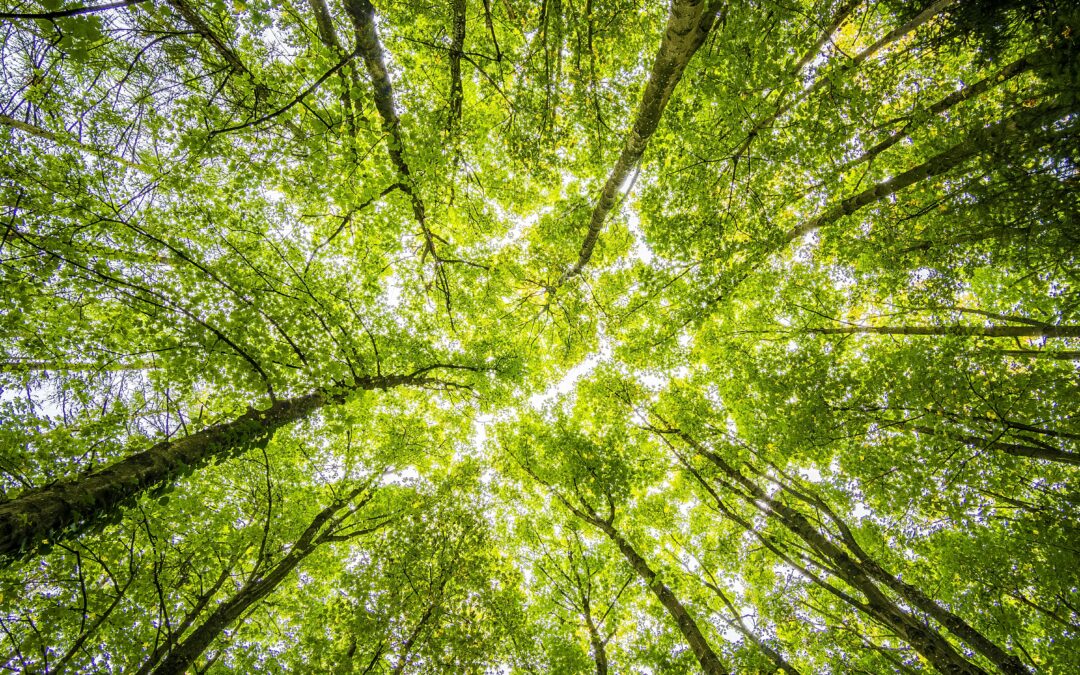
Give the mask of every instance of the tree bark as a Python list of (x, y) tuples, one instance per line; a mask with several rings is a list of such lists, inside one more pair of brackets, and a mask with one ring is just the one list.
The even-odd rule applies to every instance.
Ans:
[[(338, 56), (344, 58), (347, 52), (335, 29), (332, 16), (325, 0), (308, 0), (309, 5), (315, 17), (320, 42)], [(354, 64), (350, 63), (346, 68), (348, 72), (342, 72), (341, 76), (344, 86), (341, 95), (342, 106), (347, 117), (351, 134), (348, 139), (350, 143), (357, 133), (356, 124), (356, 118), (362, 114), (358, 109), (353, 93), (361, 89), (358, 72)]]
[(1062, 351), (1050, 350), (997, 350), (997, 353), (1007, 356), (1013, 357), (1034, 358), (1057, 360), (1080, 361), (1080, 351), (1072, 351), (1066, 350)]
[[(251, 607), (274, 591), (277, 587), (297, 566), (321, 544), (329, 540), (329, 535), (351, 514), (352, 509), (339, 516), (339, 512), (347, 508), (366, 487), (355, 488), (345, 499), (338, 500), (319, 513), (283, 558), (264, 576), (250, 579), (232, 598), (218, 606), (209, 618), (168, 654), (157, 668), (153, 670), (154, 675), (180, 675), (190, 668), (216, 638)], [(377, 529), (380, 525), (357, 534)]]
[(592, 654), (594, 661), (597, 675), (607, 675), (608, 669), (608, 663), (605, 642), (600, 634), (598, 629), (593, 620), (587, 604), (584, 606), (584, 614), (589, 635)]
[(615, 203), (618, 192), (638, 162), (657, 128), (663, 112), (689, 61), (704, 42), (723, 4), (717, 0), (673, 0), (664, 35), (636, 113), (634, 124), (625, 141), (623, 149), (602, 190), (592, 213), (585, 238), (577, 260), (561, 277), (560, 284), (579, 274), (589, 262), (604, 223)]
[(832, 224), (844, 216), (851, 215), (868, 205), (884, 199), (914, 184), (949, 171), (975, 156), (1010, 143), (1018, 136), (1023, 135), (1025, 139), (1041, 145), (1053, 140), (1057, 133), (1040, 128), (1042, 124), (1071, 111), (1071, 106), (1054, 101), (1035, 108), (1017, 113), (997, 123), (973, 132), (964, 140), (948, 149), (928, 159), (921, 164), (852, 196), (847, 197), (816, 217), (789, 230), (784, 237), (784, 242), (790, 242), (822, 227)]
[[(873, 44), (857, 54), (846, 64), (850, 73), (865, 61), (885, 47), (919, 28), (932, 18), (955, 2), (957, 0), (938, 0), (908, 22), (894, 29)], [(832, 81), (829, 77), (819, 76), (809, 87), (805, 87), (792, 99), (778, 106), (774, 112), (756, 122), (740, 146), (733, 154), (733, 163), (737, 161), (749, 148), (754, 139), (763, 131), (771, 126), (785, 114), (798, 104), (806, 100)], [(821, 48), (859, 3), (846, 3), (839, 10), (827, 29), (816, 44), (814, 50), (804, 55), (790, 80), (797, 85), (801, 82), (800, 74), (803, 67), (819, 54)]]
[(411, 170), (403, 154), (404, 144), (400, 129), (400, 119), (397, 112), (393, 87), (385, 61), (385, 54), (375, 26), (375, 9), (369, 0), (349, 0), (345, 5), (354, 25), (358, 51), (363, 59), (373, 90), (376, 108), (383, 122), (383, 131), (388, 134), (387, 150), (393, 164), (405, 181), (404, 192), (409, 195), (414, 215), (424, 232), (426, 249), (434, 255), (434, 240), (427, 228), (425, 207), (413, 184)]
[(461, 60), (466, 34), (466, 0), (451, 0), (452, 14), (452, 26), (453, 36), (450, 48), (450, 82), (449, 111), (447, 128), (451, 141), (453, 141), (455, 131), (460, 125), (462, 115), (463, 93), (461, 78)]
[[(1024, 56), (1002, 68), (996, 73), (950, 94), (944, 97), (926, 109), (929, 114), (939, 115), (958, 104), (976, 97), (988, 90), (1012, 79), (1032, 68), (1035, 64), (1043, 62), (1050, 53), (1049, 49)], [(915, 123), (911, 121), (899, 130), (894, 132), (858, 157), (844, 164), (840, 170), (846, 171), (873, 159), (909, 135)]]
[(944, 325), (942, 326), (846, 326), (826, 328), (811, 328), (807, 331), (818, 334), (870, 334), (893, 335), (938, 336), (958, 336), (1004, 338), (1015, 337), (1050, 338), (1071, 338), (1080, 337), (1080, 326), (992, 326), (988, 327), (956, 325)]
[(146, 661), (142, 664), (135, 675), (149, 675), (152, 669), (176, 642), (181, 639), (193, 623), (201, 614), (230, 576), (237, 559), (235, 556), (222, 570), (210, 588), (201, 594), (181, 622), (164, 643), (157, 646)]
[[(171, 481), (187, 470), (200, 467), (213, 458), (229, 457), (267, 442), (279, 428), (306, 417), (325, 404), (339, 399), (317, 391), (303, 396), (278, 401), (265, 410), (250, 410), (232, 421), (212, 426), (177, 440), (163, 441), (82, 478), (27, 490), (15, 498), (0, 504), (0, 563), (25, 555), (40, 545), (60, 538), (73, 531), (101, 522), (124, 503), (151, 488)], [(439, 380), (422, 376), (429, 368), (410, 375), (394, 375), (365, 378), (352, 385), (352, 391), (383, 389), (412, 385), (437, 384)]]
[(759, 485), (742, 474), (719, 455), (698, 443), (690, 436), (680, 431), (677, 435), (720, 470), (723, 475), (744, 490), (739, 495), (752, 506), (773, 517), (828, 562), (838, 576), (862, 594), (867, 602), (856, 607), (869, 613), (894, 631), (941, 672), (972, 675), (986, 674), (985, 670), (963, 657), (940, 633), (900, 607), (879, 588), (875, 580), (884, 583), (906, 601), (929, 613), (951, 631), (992, 661), (1005, 673), (1020, 675), (1027, 673), (1026, 669), (1014, 670), (1014, 659), (958, 617), (923, 595), (911, 592), (914, 588), (885, 573), (877, 563), (858, 556), (862, 550), (858, 548), (850, 554), (826, 537), (802, 514), (766, 493)]
[(233, 454), (267, 441), (278, 428), (306, 416), (323, 404), (325, 399), (321, 392), (279, 401), (263, 411), (250, 410), (232, 421), (212, 426), (175, 441), (164, 441), (78, 480), (63, 482), (27, 491), (0, 505), (0, 555), (13, 556), (61, 536), (65, 531), (95, 522), (118, 507), (121, 503), (180, 475), (184, 470), (201, 466), (214, 457)]
[(911, 429), (923, 434), (947, 437), (967, 445), (995, 450), (1019, 457), (1024, 457), (1080, 466), (1080, 453), (1066, 451), (1048, 446), (1027, 445), (983, 438), (978, 436), (968, 434), (936, 430), (930, 427), (910, 425)]
[(211, 28), (194, 7), (188, 4), (187, 0), (165, 0), (169, 5), (204, 39), (219, 53), (233, 71), (243, 73), (250, 77), (254, 82), (254, 76), (237, 55)]
[(96, 156), (116, 162), (124, 166), (142, 171), (153, 176), (157, 175), (156, 171), (151, 168), (139, 163), (131, 161), (120, 156), (81, 142), (66, 135), (57, 134), (26, 122), (11, 117), (7, 115), (0, 114), (0, 125), (20, 130), (29, 135), (87, 152)]
[(667, 585), (660, 580), (647, 562), (617, 530), (609, 523), (600, 519), (585, 517), (587, 521), (605, 533), (618, 548), (627, 561), (667, 611), (688, 643), (706, 675), (722, 675), (728, 672), (701, 632), (695, 620)]

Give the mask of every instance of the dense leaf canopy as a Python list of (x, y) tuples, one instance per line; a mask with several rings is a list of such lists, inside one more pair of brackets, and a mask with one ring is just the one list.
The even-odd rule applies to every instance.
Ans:
[(1080, 673), (1080, 54), (1080, 11), (1069, 1), (669, 0), (231, 0), (0, 0), (0, 668), (15, 672), (654, 673)]

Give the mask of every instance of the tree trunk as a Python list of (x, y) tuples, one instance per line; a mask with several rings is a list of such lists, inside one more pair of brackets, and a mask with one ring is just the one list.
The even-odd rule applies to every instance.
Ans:
[(366, 487), (361, 487), (353, 490), (346, 498), (336, 501), (319, 513), (286, 554), (265, 576), (249, 579), (232, 598), (218, 606), (209, 618), (168, 654), (157, 668), (153, 670), (154, 675), (181, 675), (192, 666), (218, 636), (248, 609), (274, 591), (277, 587), (297, 566), (321, 544), (326, 542), (337, 526), (352, 513), (351, 509), (336, 518), (337, 514), (348, 507)]
[[(837, 576), (862, 593), (867, 603), (859, 608), (870, 613), (892, 629), (941, 672), (974, 675), (986, 673), (983, 669), (967, 660), (937, 631), (903, 609), (881, 591), (875, 582), (876, 578), (895, 590), (904, 590), (909, 594), (898, 593), (907, 601), (928, 600), (925, 595), (909, 593), (913, 587), (898, 589), (895, 577), (884, 578), (882, 568), (872, 561), (856, 559), (826, 537), (801, 513), (768, 495), (758, 484), (743, 475), (720, 456), (696, 442), (687, 434), (679, 432), (679, 436), (720, 470), (722, 474), (746, 491), (740, 494), (750, 505), (773, 517), (831, 564)], [(933, 602), (936, 619), (997, 665), (1004, 672), (1013, 674), (1013, 658), (952, 613)], [(920, 606), (924, 612), (929, 608)]]
[[(375, 27), (375, 9), (369, 0), (346, 0), (345, 6), (354, 26), (358, 51), (364, 62), (373, 91), (376, 108), (383, 122), (383, 130), (389, 137), (387, 148), (390, 159), (403, 179), (402, 191), (409, 196), (414, 216), (421, 230), (424, 241), (424, 254), (441, 263), (436, 247), (436, 235), (429, 229), (426, 218), (426, 208), (414, 183), (410, 168), (404, 156), (404, 145), (394, 95), (393, 87), (385, 61), (385, 52)], [(439, 267), (439, 284), (448, 298), (449, 290), (444, 271)]]
[[(1032, 68), (1035, 64), (1043, 62), (1051, 52), (1047, 49), (1023, 57), (1007, 65), (994, 74), (950, 94), (944, 97), (926, 109), (929, 114), (939, 115), (958, 104), (976, 97), (988, 90), (1012, 79)], [(914, 121), (910, 121), (901, 129), (894, 132), (858, 157), (844, 164), (841, 170), (846, 171), (873, 159), (909, 135), (914, 125)]]
[[(897, 41), (917, 29), (957, 0), (938, 0), (908, 22), (894, 29), (873, 44), (857, 54), (846, 64), (848, 72), (852, 72), (865, 61), (890, 44)], [(744, 141), (733, 154), (733, 162), (737, 162), (757, 136), (772, 125), (795, 106), (808, 99), (824, 87), (832, 83), (832, 79), (826, 76), (819, 75), (809, 87), (803, 87), (795, 97), (785, 103), (781, 103), (772, 113), (757, 121), (748, 133)], [(811, 50), (799, 62), (788, 80), (798, 86), (802, 81), (802, 68), (820, 54), (821, 47), (829, 40), (859, 3), (853, 2), (841, 6), (832, 21)]]
[(1080, 361), (1080, 351), (1072, 351), (1066, 350), (1062, 351), (1048, 350), (997, 350), (997, 353), (1006, 356), (1021, 358), (1034, 358), (1056, 360)]
[(651, 137), (657, 128), (663, 112), (690, 59), (704, 42), (723, 3), (713, 0), (673, 0), (664, 35), (638, 108), (633, 126), (625, 141), (623, 149), (602, 190), (591, 216), (587, 232), (577, 260), (572, 267), (563, 274), (560, 283), (580, 274), (589, 261), (606, 218), (613, 207), (619, 191), (640, 159)]
[(232, 421), (212, 426), (177, 440), (163, 441), (80, 479), (29, 490), (0, 505), (0, 556), (16, 556), (62, 536), (66, 532), (98, 521), (116, 510), (121, 503), (155, 486), (172, 480), (188, 469), (200, 467), (213, 457), (232, 455), (269, 440), (278, 428), (306, 416), (326, 402), (322, 393), (314, 393), (305, 396), (278, 401), (264, 411), (250, 410)]
[(607, 675), (608, 669), (608, 664), (605, 643), (586, 606), (585, 609), (585, 616), (587, 627), (589, 632), (592, 655), (595, 663), (596, 671), (597, 675)]
[(1013, 443), (997, 440), (992, 440), (969, 434), (940, 431), (930, 427), (910, 425), (911, 429), (923, 434), (946, 437), (973, 446), (996, 450), (1015, 456), (1032, 458), (1073, 465), (1080, 465), (1080, 453), (1070, 452), (1048, 446), (1043, 447)]
[(453, 36), (450, 48), (450, 82), (449, 111), (447, 129), (450, 139), (454, 141), (456, 130), (459, 127), (462, 115), (463, 93), (461, 78), (461, 60), (466, 34), (466, 0), (451, 0), (452, 14), (452, 26)]
[(254, 81), (254, 77), (248, 68), (243, 63), (236, 54), (211, 28), (195, 8), (188, 4), (187, 0), (166, 0), (169, 5), (207, 42), (219, 53), (233, 71), (247, 75)]
[[(908, 604), (917, 608), (937, 621), (955, 635), (966, 642), (996, 665), (999, 670), (1010, 675), (1025, 675), (1029, 672), (1018, 658), (1009, 654), (957, 615), (948, 610), (917, 587), (904, 581), (900, 577), (889, 572), (866, 552), (858, 542), (848, 524), (820, 497), (801, 487), (797, 489), (785, 482), (780, 482), (786, 492), (824, 512), (837, 528), (842, 542), (858, 561), (868, 575), (882, 583)], [(796, 516), (802, 518), (801, 513), (791, 510)], [(787, 509), (786, 505), (776, 502), (783, 508)]]
[[(315, 17), (319, 39), (325, 46), (342, 59), (346, 56), (347, 52), (340, 40), (334, 27), (333, 20), (330, 10), (325, 0), (308, 0), (309, 5)], [(358, 71), (351, 62), (347, 67), (347, 72), (341, 72), (341, 78), (344, 86), (341, 95), (342, 106), (348, 121), (350, 133), (346, 140), (351, 144), (357, 132), (356, 123), (356, 118), (362, 114), (357, 108), (357, 104), (353, 92), (362, 90)]]
[(1060, 101), (1054, 101), (1029, 110), (1025, 110), (995, 124), (972, 132), (966, 139), (939, 154), (929, 158), (921, 164), (841, 201), (814, 218), (789, 230), (784, 237), (784, 242), (789, 242), (854, 213), (866, 206), (884, 199), (907, 187), (932, 177), (942, 174), (991, 149), (1011, 144), (1018, 135), (1024, 134), (1024, 138), (1042, 145), (1056, 138), (1055, 132), (1043, 130), (1041, 126), (1057, 117), (1071, 112), (1073, 107)]
[(149, 675), (153, 668), (176, 642), (183, 637), (194, 621), (200, 616), (231, 574), (238, 557), (232, 559), (223, 569), (210, 588), (200, 595), (179, 625), (167, 638), (165, 642), (157, 646), (146, 661), (142, 664), (135, 675)]
[(826, 328), (809, 328), (808, 332), (819, 334), (872, 334), (895, 335), (945, 336), (995, 337), (1069, 338), (1080, 337), (1080, 326), (993, 326), (989, 327), (956, 325), (945, 325), (941, 326), (845, 326)]
[[(913, 647), (941, 672), (974, 675), (986, 675), (985, 671), (963, 659), (941, 635), (900, 607), (880, 590), (871, 578), (851, 557), (842, 552), (839, 560), (832, 560), (817, 546), (811, 545), (811, 549), (828, 562), (810, 559), (805, 549), (799, 553), (825, 572), (842, 580), (861, 593), (865, 601), (860, 600), (826, 581), (782, 551), (780, 541), (774, 541), (755, 528), (753, 524), (730, 509), (717, 492), (685, 458), (680, 457), (680, 461), (716, 502), (721, 512), (755, 536), (765, 547), (817, 585), (886, 628)], [(753, 493), (738, 495), (762, 512), (776, 519), (805, 542), (810, 543), (799, 533), (807, 531), (797, 524), (793, 527), (779, 515), (771, 510), (766, 500), (761, 500)], [(687, 442), (704, 454), (703, 449), (692, 442)], [(832, 545), (826, 540), (825, 550)]]
[(592, 524), (603, 531), (617, 546), (627, 561), (668, 612), (687, 641), (706, 675), (724, 675), (727, 671), (701, 632), (695, 620), (667, 585), (660, 580), (644, 558), (625, 540), (611, 524), (603, 520), (595, 519), (586, 519)]
[[(110, 514), (116, 513), (121, 504), (151, 488), (173, 480), (185, 471), (200, 467), (212, 458), (229, 457), (267, 442), (280, 427), (304, 418), (334, 398), (320, 391), (303, 396), (278, 401), (262, 412), (252, 409), (230, 422), (215, 425), (176, 440), (163, 441), (82, 478), (27, 490), (15, 498), (0, 504), (0, 558), (9, 560), (25, 555), (42, 544), (56, 540), (72, 532), (102, 521)], [(439, 365), (419, 370), (411, 375), (392, 375), (363, 378), (352, 385), (351, 391), (383, 389), (409, 385), (437, 384), (441, 381), (421, 375)]]

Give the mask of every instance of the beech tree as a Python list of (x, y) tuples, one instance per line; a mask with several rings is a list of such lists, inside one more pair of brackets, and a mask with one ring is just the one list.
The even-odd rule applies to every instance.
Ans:
[(0, 29), (0, 667), (13, 672), (639, 672), (1071, 673), (1080, 670), (1080, 475), (1080, 247), (1080, 55), (1075, 2), (974, 2), (513, 0), (390, 1), (2, 0)]

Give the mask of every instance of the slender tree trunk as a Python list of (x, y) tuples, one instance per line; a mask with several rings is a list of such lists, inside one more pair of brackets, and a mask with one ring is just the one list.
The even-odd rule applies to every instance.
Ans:
[[(916, 30), (957, 0), (938, 0), (907, 23), (895, 28), (872, 45), (857, 54), (846, 64), (849, 71), (853, 71), (865, 61), (890, 44)], [(770, 114), (757, 121), (748, 133), (745, 139), (733, 155), (733, 163), (737, 161), (749, 148), (754, 139), (765, 129), (771, 127), (774, 123), (795, 106), (804, 101), (832, 82), (829, 77), (819, 75), (811, 86), (802, 88), (794, 98), (782, 103)], [(851, 2), (841, 6), (827, 28), (816, 43), (814, 49), (803, 56), (789, 81), (797, 84), (802, 82), (801, 71), (814, 57), (818, 56), (822, 47), (832, 36), (859, 3)]]
[(369, 0), (346, 0), (345, 6), (354, 25), (358, 51), (363, 59), (373, 90), (376, 107), (383, 122), (383, 130), (388, 136), (387, 149), (390, 159), (402, 178), (402, 191), (409, 196), (414, 217), (420, 227), (423, 240), (423, 257), (429, 257), (436, 262), (437, 284), (445, 299), (448, 315), (450, 306), (450, 291), (449, 282), (443, 265), (445, 261), (438, 253), (436, 241), (447, 242), (430, 230), (426, 217), (426, 209), (404, 155), (404, 143), (394, 97), (393, 87), (385, 62), (385, 52), (375, 27), (375, 9)]
[(956, 325), (945, 325), (941, 326), (845, 326), (807, 329), (809, 332), (820, 334), (872, 334), (895, 335), (995, 337), (1071, 338), (1080, 336), (1080, 326), (994, 326), (988, 327)]
[[(169, 652), (159, 666), (153, 670), (154, 675), (180, 675), (192, 666), (218, 636), (250, 608), (274, 591), (281, 582), (308, 556), (321, 544), (331, 540), (334, 531), (353, 511), (348, 508), (367, 487), (361, 487), (353, 490), (346, 498), (336, 501), (318, 514), (284, 557), (263, 576), (249, 579), (239, 591), (227, 601), (219, 605), (206, 621), (197, 628), (174, 649)], [(380, 528), (384, 523), (355, 534), (362, 534)]]
[(0, 505), (0, 555), (13, 556), (35, 548), (46, 541), (59, 538), (68, 530), (92, 523), (113, 512), (123, 502), (155, 486), (170, 481), (187, 469), (200, 467), (213, 457), (233, 454), (267, 441), (279, 427), (305, 417), (324, 403), (325, 399), (320, 392), (301, 397), (279, 401), (264, 411), (250, 410), (232, 421), (212, 426), (174, 441), (163, 441), (80, 479), (29, 490)]
[(33, 136), (90, 153), (96, 156), (108, 159), (127, 167), (139, 170), (151, 175), (157, 175), (154, 170), (144, 165), (126, 159), (120, 156), (89, 145), (64, 135), (60, 135), (0, 113), (0, 124), (16, 129)]
[[(780, 503), (768, 499), (769, 508), (787, 528), (832, 564), (841, 578), (862, 593), (870, 610), (922, 655), (941, 672), (974, 675), (979, 675), (986, 672), (960, 655), (942, 635), (903, 610), (878, 587), (868, 569), (823, 536), (805, 517)], [(757, 498), (764, 495), (763, 490)]]
[[(851, 557), (843, 553), (839, 561), (831, 560), (815, 547), (810, 547), (827, 562), (809, 558), (813, 564), (845, 582), (863, 596), (863, 601), (836, 587), (784, 552), (781, 544), (762, 533), (750, 522), (735, 512), (725, 503), (712, 485), (684, 458), (680, 457), (682, 463), (704, 489), (712, 496), (721, 512), (756, 537), (765, 547), (817, 585), (886, 628), (913, 647), (941, 672), (973, 675), (986, 675), (985, 671), (963, 659), (942, 636), (900, 607), (880, 590), (867, 573), (856, 565)], [(753, 495), (738, 495), (759, 510), (773, 517), (798, 536), (797, 531)], [(804, 550), (801, 555), (807, 557)]]
[(884, 199), (907, 187), (932, 177), (942, 174), (991, 149), (1012, 143), (1018, 136), (1042, 145), (1056, 138), (1056, 132), (1043, 130), (1041, 126), (1057, 117), (1071, 112), (1072, 106), (1061, 100), (1020, 112), (995, 124), (970, 133), (966, 139), (917, 166), (842, 200), (816, 217), (789, 230), (783, 240), (790, 242), (818, 229), (831, 224), (843, 217), (854, 213), (866, 206)]
[[(202, 466), (212, 458), (231, 456), (267, 442), (279, 428), (306, 417), (325, 404), (337, 399), (320, 392), (278, 401), (265, 410), (250, 410), (232, 421), (212, 426), (177, 440), (163, 441), (82, 478), (27, 490), (15, 498), (0, 504), (0, 557), (8, 560), (28, 553), (47, 541), (56, 540), (75, 530), (100, 522), (110, 514), (115, 513), (121, 504), (151, 488), (171, 481), (184, 472)], [(394, 375), (365, 378), (351, 386), (354, 391), (392, 388), (399, 386), (432, 384), (440, 381), (420, 375), (428, 368), (411, 375)]]
[(399, 675), (404, 672), (413, 649), (417, 641), (433, 615), (441, 600), (441, 593), (448, 579), (444, 579), (437, 595), (437, 598), (429, 602), (419, 620), (402, 646), (401, 651), (397, 658), (397, 662), (391, 672), (395, 675)]
[(878, 617), (943, 673), (981, 674), (986, 672), (960, 655), (941, 634), (901, 608), (881, 591), (875, 580), (882, 582), (908, 602), (929, 613), (944, 626), (992, 661), (1005, 673), (1027, 674), (1026, 669), (1015, 670), (1014, 658), (1007, 654), (996, 645), (957, 616), (946, 610), (909, 585), (901, 586), (896, 578), (885, 573), (877, 563), (868, 559), (856, 559), (861, 550), (856, 548), (851, 555), (827, 538), (801, 513), (770, 496), (756, 483), (731, 466), (722, 457), (694, 441), (689, 435), (679, 432), (681, 438), (719, 469), (724, 476), (745, 491), (739, 493), (749, 504), (773, 517), (830, 563), (838, 576), (863, 594), (867, 602), (862, 608)]
[(793, 666), (777, 651), (771, 647), (746, 625), (742, 619), (740, 613), (723, 590), (717, 585), (706, 579), (699, 580), (718, 597), (731, 616), (730, 620), (725, 618), (726, 623), (756, 645), (776, 666), (778, 670), (788, 675), (802, 675), (799, 671)]
[(624, 147), (603, 188), (591, 216), (587, 232), (577, 260), (562, 276), (560, 284), (579, 274), (589, 262), (604, 223), (615, 203), (619, 191), (640, 159), (659, 123), (663, 112), (689, 61), (704, 42), (723, 4), (717, 0), (673, 0), (664, 34), (647, 83), (636, 113), (634, 124), (625, 141)]
[[(927, 614), (989, 659), (1004, 673), (1011, 675), (1026, 675), (1028, 671), (1019, 658), (1009, 654), (957, 615), (948, 610), (917, 587), (904, 581), (898, 576), (889, 572), (866, 552), (858, 542), (848, 524), (822, 499), (811, 491), (801, 487), (796, 489), (790, 483), (781, 481), (781, 485), (787, 493), (823, 511), (838, 529), (841, 541), (860, 563), (870, 576), (881, 582), (907, 603)], [(799, 512), (791, 511), (800, 517)], [(782, 503), (777, 503), (786, 508)]]
[(354, 24), (358, 50), (364, 62), (373, 90), (376, 108), (383, 122), (383, 129), (388, 135), (387, 150), (393, 164), (405, 181), (406, 186), (403, 190), (410, 196), (415, 217), (425, 231), (428, 245), (434, 250), (434, 244), (427, 232), (425, 207), (415, 189), (410, 168), (404, 156), (404, 145), (394, 95), (393, 87), (385, 61), (385, 53), (375, 26), (375, 9), (369, 0), (348, 0), (345, 6)]
[(153, 668), (176, 642), (181, 639), (193, 623), (202, 613), (213, 598), (224, 584), (231, 574), (237, 558), (233, 558), (223, 569), (211, 587), (200, 595), (179, 626), (174, 630), (165, 643), (160, 645), (152, 652), (150, 656), (140, 667), (135, 675), (148, 675)]
[(1080, 351), (1072, 351), (1066, 350), (1062, 351), (1052, 350), (997, 350), (997, 353), (1007, 356), (1015, 357), (1075, 361), (1080, 361)]
[[(335, 30), (331, 13), (325, 0), (308, 0), (309, 5), (315, 17), (319, 38), (322, 43), (339, 57), (344, 58), (347, 52)], [(344, 85), (341, 97), (344, 112), (348, 119), (350, 134), (348, 141), (351, 143), (357, 132), (356, 119), (360, 114), (356, 107), (356, 102), (353, 92), (358, 92), (361, 88), (358, 71), (352, 62), (346, 67), (347, 73), (342, 71), (341, 76)]]
[(584, 613), (589, 634), (592, 654), (595, 663), (597, 675), (607, 675), (608, 669), (608, 665), (605, 642), (593, 620), (587, 604), (584, 607)]
[(211, 28), (194, 7), (185, 0), (166, 0), (169, 5), (208, 43), (213, 47), (226, 62), (233, 71), (246, 74), (254, 80), (254, 76), (234, 52)]
[(587, 517), (586, 520), (605, 533), (619, 549), (627, 561), (667, 611), (688, 643), (706, 675), (724, 675), (727, 671), (716, 654), (708, 643), (694, 619), (668, 586), (659, 579), (647, 562), (611, 524), (603, 520)]
[[(1049, 49), (1027, 55), (1003, 67), (996, 73), (946, 96), (927, 108), (927, 112), (933, 115), (939, 115), (958, 104), (976, 97), (988, 90), (1012, 79), (1032, 68), (1035, 64), (1043, 62), (1050, 53)], [(894, 132), (858, 157), (844, 164), (841, 170), (846, 171), (873, 159), (909, 135), (914, 125), (913, 120), (899, 130)]]
[(947, 437), (968, 445), (996, 450), (1015, 456), (1032, 458), (1073, 465), (1080, 465), (1080, 453), (1070, 452), (1047, 446), (1026, 445), (997, 440), (987, 439), (974, 435), (937, 430), (931, 427), (914, 425), (910, 425), (911, 429), (923, 434)]
[(919, 589), (885, 570), (875, 561), (867, 559), (863, 561), (871, 575), (893, 590), (899, 597), (933, 618), (955, 635), (991, 661), (1003, 673), (1010, 675), (1028, 675), (1029, 671), (1016, 656), (1009, 654), (957, 615), (946, 609)]
[(460, 125), (462, 114), (463, 92), (461, 78), (461, 60), (466, 34), (466, 0), (451, 0), (452, 16), (452, 40), (450, 48), (450, 82), (449, 111), (447, 128), (452, 142), (455, 136), (455, 131)]

